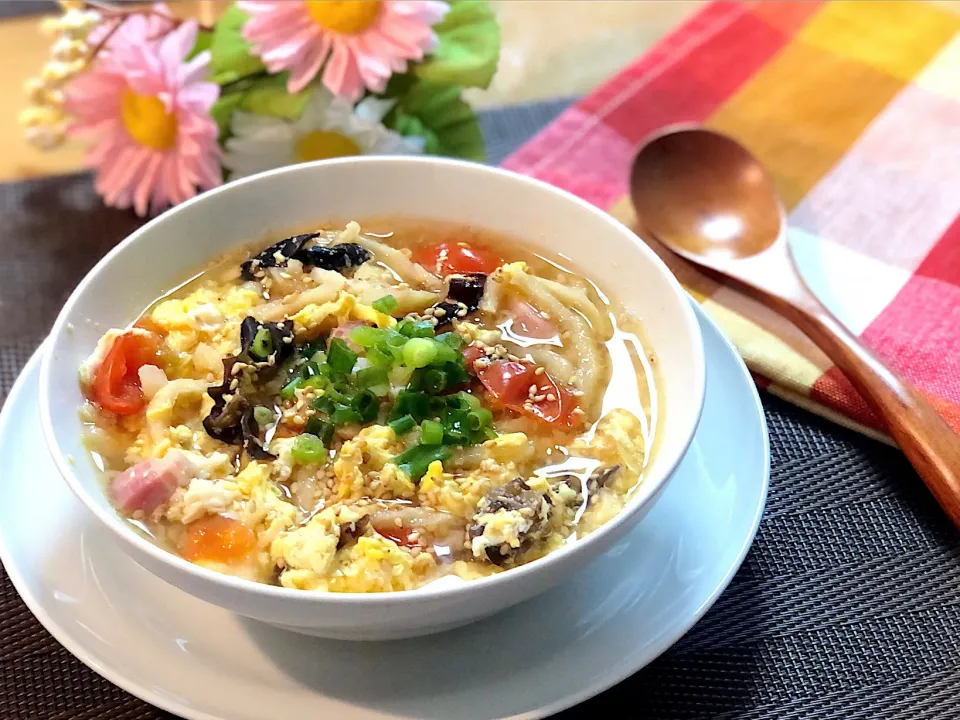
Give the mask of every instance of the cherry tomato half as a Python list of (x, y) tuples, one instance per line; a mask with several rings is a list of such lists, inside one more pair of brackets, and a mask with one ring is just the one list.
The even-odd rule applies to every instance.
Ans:
[[(546, 373), (536, 374), (536, 366), (530, 363), (511, 361), (496, 361), (484, 368), (476, 369), (477, 376), (493, 399), (504, 406), (523, 414), (553, 424), (569, 427), (576, 425), (576, 417), (572, 414), (578, 399)], [(532, 398), (530, 392), (531, 385), (536, 385), (538, 389)]]
[(452, 274), (459, 274), (477, 272), (489, 274), (502, 264), (503, 260), (489, 250), (466, 243), (451, 241), (446, 241), (435, 244), (418, 247), (413, 252), (412, 259), (423, 266), (433, 274), (442, 277)]
[(159, 341), (154, 335), (139, 333), (129, 333), (116, 337), (96, 372), (91, 392), (93, 401), (106, 410), (122, 415), (134, 414), (144, 409), (146, 402), (141, 387), (138, 373), (141, 366), (158, 362)]

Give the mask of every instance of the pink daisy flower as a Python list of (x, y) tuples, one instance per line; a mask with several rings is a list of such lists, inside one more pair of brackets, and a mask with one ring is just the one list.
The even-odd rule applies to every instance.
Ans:
[(244, 26), (243, 35), (272, 74), (289, 69), (288, 91), (299, 92), (316, 76), (326, 60), (321, 82), (335, 95), (354, 101), (360, 99), (365, 88), (375, 93), (383, 92), (391, 75), (406, 71), (408, 61), (419, 61), (436, 46), (437, 38), (431, 28), (445, 16), (449, 5), (437, 0), (241, 0), (237, 5), (251, 16)]
[(67, 87), (66, 110), (76, 118), (69, 134), (94, 142), (86, 160), (96, 171), (95, 188), (107, 205), (122, 208), (133, 206), (139, 216), (188, 200), (198, 192), (221, 184), (222, 178), (219, 164), (218, 129), (209, 112), (219, 93), (218, 85), (205, 81), (210, 54), (205, 51), (186, 63), (186, 58), (196, 42), (197, 24), (187, 21), (157, 40), (145, 34), (153, 28), (132, 26), (110, 44), (110, 52), (98, 58), (92, 69), (77, 76)]

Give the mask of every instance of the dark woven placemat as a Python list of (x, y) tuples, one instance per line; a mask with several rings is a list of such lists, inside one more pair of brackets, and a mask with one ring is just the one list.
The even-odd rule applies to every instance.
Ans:
[[(690, 633), (656, 662), (601, 696), (561, 715), (565, 718), (617, 716), (652, 719), (861, 719), (886, 718), (955, 720), (960, 717), (960, 537), (947, 522), (898, 452), (837, 428), (771, 397), (764, 397), (772, 444), (773, 474), (766, 513), (754, 545), (742, 569), (716, 605)], [(0, 186), (0, 398), (4, 397), (16, 375), (44, 335), (69, 292), (97, 259), (139, 223), (131, 214), (101, 208), (85, 174)], [(0, 720), (141, 720), (173, 717), (140, 702), (96, 675), (63, 650), (29, 614), (4, 574), (0, 573)], [(495, 163), (559, 113), (567, 103), (555, 101), (484, 113), (482, 122)]]

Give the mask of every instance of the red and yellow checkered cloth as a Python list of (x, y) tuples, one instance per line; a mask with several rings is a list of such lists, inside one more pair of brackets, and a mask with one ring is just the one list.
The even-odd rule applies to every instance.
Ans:
[[(650, 132), (674, 122), (695, 121), (729, 134), (749, 147), (773, 175), (788, 211), (790, 241), (803, 276), (821, 300), (870, 347), (927, 395), (957, 430), (960, 425), (960, 16), (925, 2), (714, 2), (610, 81), (572, 107), (505, 162), (504, 166), (560, 186), (607, 210), (629, 225), (634, 219), (626, 197), (628, 168), (636, 147)], [(868, 433), (880, 425), (843, 375), (791, 325), (735, 292), (710, 281), (685, 264), (671, 263), (679, 278), (735, 342), (762, 387)]]

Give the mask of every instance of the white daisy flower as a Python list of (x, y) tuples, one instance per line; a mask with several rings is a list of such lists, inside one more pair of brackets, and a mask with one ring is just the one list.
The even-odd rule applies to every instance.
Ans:
[(346, 100), (334, 96), (324, 88), (317, 88), (298, 119), (293, 121), (236, 110), (231, 119), (232, 137), (227, 140), (222, 164), (230, 173), (230, 180), (258, 173), (270, 169), (302, 162), (364, 154), (418, 154), (423, 152), (423, 139), (407, 138), (386, 128), (381, 122), (394, 102), (370, 97), (353, 106)]

